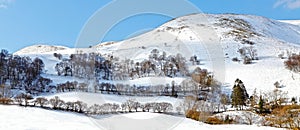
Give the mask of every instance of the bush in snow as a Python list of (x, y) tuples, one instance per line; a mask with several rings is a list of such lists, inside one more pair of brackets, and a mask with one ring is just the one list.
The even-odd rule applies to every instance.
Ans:
[(286, 68), (292, 71), (297, 72), (299, 73), (300, 71), (300, 54), (296, 55), (298, 54), (293, 54), (287, 58), (289, 59), (284, 62)]
[(243, 62), (244, 64), (248, 64), (252, 63), (252, 60), (258, 60), (257, 54), (257, 50), (252, 46), (248, 46), (246, 47), (240, 48), (238, 51), (240, 55), (243, 60)]

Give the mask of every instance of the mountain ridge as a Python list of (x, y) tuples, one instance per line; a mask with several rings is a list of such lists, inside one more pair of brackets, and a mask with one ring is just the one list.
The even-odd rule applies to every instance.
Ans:
[[(247, 89), (251, 92), (256, 88), (260, 91), (271, 91), (275, 89), (274, 84), (277, 80), (285, 87), (280, 90), (285, 91), (289, 91), (292, 96), (297, 96), (299, 91), (298, 86), (300, 79), (300, 75), (286, 69), (283, 63), (285, 59), (278, 58), (279, 53), (287, 57), (288, 53), (296, 53), (300, 52), (300, 26), (289, 24), (259, 16), (249, 15), (223, 14), (216, 15), (210, 14), (193, 14), (186, 16), (180, 17), (168, 22), (153, 30), (146, 33), (123, 41), (115, 42), (108, 42), (105, 44), (100, 44), (87, 48), (69, 48), (62, 51), (48, 51), (44, 53), (50, 54), (55, 52), (64, 54), (80, 52), (94, 52), (98, 53), (111, 54), (123, 60), (129, 58), (136, 61), (141, 61), (149, 56), (152, 49), (157, 49), (161, 52), (166, 52), (168, 55), (171, 54), (175, 55), (180, 52), (184, 57), (188, 58), (194, 55), (198, 56), (201, 60), (202, 65), (199, 67), (207, 69), (213, 72), (214, 70), (213, 65), (214, 57), (211, 57), (213, 50), (208, 50), (207, 46), (216, 41), (220, 46), (218, 47), (223, 50), (221, 59), (224, 63), (226, 67), (224, 71), (225, 81), (223, 82), (225, 91), (230, 91), (234, 80), (238, 78), (242, 80), (245, 84)], [(232, 61), (233, 57), (240, 59), (239, 49), (251, 46), (257, 50), (259, 60), (255, 60), (252, 64), (247, 65), (237, 62)], [(42, 52), (33, 56), (38, 56), (46, 58)], [(46, 66), (47, 70), (52, 70), (53, 66)], [(15, 52), (18, 54), (22, 54), (22, 52)], [(32, 50), (30, 54), (35, 53)], [(24, 52), (23, 55), (29, 55)], [(214, 39), (209, 38), (214, 36)], [(261, 88), (262, 84), (265, 87)]]

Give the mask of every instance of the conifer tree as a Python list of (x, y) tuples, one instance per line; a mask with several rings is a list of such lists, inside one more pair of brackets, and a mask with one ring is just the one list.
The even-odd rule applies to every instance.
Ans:
[(249, 96), (243, 83), (241, 80), (237, 79), (235, 82), (231, 96), (232, 102), (232, 106), (236, 107), (236, 108), (241, 110), (242, 108), (243, 110), (243, 106), (245, 106)]
[(259, 102), (258, 106), (259, 104), (259, 113), (263, 113), (264, 109), (264, 101), (261, 95), (260, 94)]

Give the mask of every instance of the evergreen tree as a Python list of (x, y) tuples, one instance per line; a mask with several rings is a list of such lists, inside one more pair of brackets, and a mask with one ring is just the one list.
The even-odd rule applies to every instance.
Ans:
[(233, 106), (241, 110), (242, 109), (244, 108), (242, 107), (246, 105), (246, 102), (249, 96), (243, 83), (241, 80), (237, 79), (235, 82), (231, 96), (232, 102), (232, 106)]
[(291, 97), (293, 98), (291, 100), (292, 104), (297, 104), (297, 101), (295, 97)]
[(260, 96), (259, 101), (258, 106), (259, 104), (259, 113), (263, 113), (264, 109), (264, 101), (261, 95)]

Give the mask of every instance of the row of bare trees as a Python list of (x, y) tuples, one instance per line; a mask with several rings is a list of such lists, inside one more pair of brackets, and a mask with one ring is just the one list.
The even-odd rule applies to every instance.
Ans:
[(151, 84), (147, 86), (143, 85), (132, 85), (119, 83), (115, 84), (115, 83), (104, 82), (100, 83), (94, 82), (94, 84), (89, 85), (86, 83), (79, 83), (76, 81), (71, 82), (69, 81), (65, 83), (57, 84), (56, 88), (58, 93), (59, 92), (81, 91), (84, 92), (95, 92), (95, 93), (99, 92), (109, 94), (113, 94), (133, 96), (135, 95), (142, 96), (169, 96), (176, 97), (180, 96), (182, 97), (186, 95), (191, 95), (189, 94), (197, 95), (199, 99), (207, 100), (209, 95), (218, 95), (220, 89), (220, 85), (213, 79), (213, 75), (206, 70), (198, 67), (191, 74), (192, 79), (187, 79), (182, 82), (178, 84), (173, 81), (170, 84), (152, 85)]
[(68, 81), (65, 83), (61, 83), (56, 85), (56, 92), (70, 92), (75, 91), (88, 92), (88, 84), (83, 82), (84, 83), (79, 83), (76, 81), (71, 81), (73, 82)]
[(144, 104), (139, 102), (134, 99), (130, 99), (126, 101), (120, 105), (116, 103), (105, 103), (100, 105), (96, 104), (89, 106), (85, 103), (81, 101), (74, 101), (76, 102), (69, 101), (65, 101), (56, 96), (52, 98), (48, 99), (44, 97), (38, 97), (34, 99), (29, 95), (23, 94), (20, 95), (14, 98), (14, 100), (10, 99), (11, 100), (0, 100), (1, 105), (2, 104), (16, 104), (18, 105), (27, 107), (27, 106), (44, 108), (58, 110), (70, 111), (80, 113), (84, 113), (92, 115), (106, 114), (124, 112), (139, 112), (137, 111), (146, 112), (152, 112), (165, 113), (170, 112), (174, 109), (173, 108), (172, 104), (167, 102), (154, 102), (146, 103)]
[[(162, 76), (175, 77), (188, 75), (188, 72), (186, 62), (187, 60), (180, 54), (172, 55), (168, 55), (164, 52), (160, 53), (158, 49), (153, 49), (150, 54), (148, 60), (147, 58), (142, 61), (136, 62), (130, 59), (121, 60), (117, 57), (107, 54), (103, 55), (94, 53), (88, 53), (90, 54), (85, 53), (81, 54), (82, 53), (74, 54), (70, 55), (69, 59), (61, 59), (61, 62), (57, 63), (55, 67), (58, 75), (71, 76), (90, 79), (95, 78), (99, 80), (101, 79), (108, 80), (123, 80), (132, 79), (151, 76)], [(197, 62), (201, 62), (195, 57), (190, 61)], [(60, 56), (60, 54), (55, 54), (56, 57)]]

